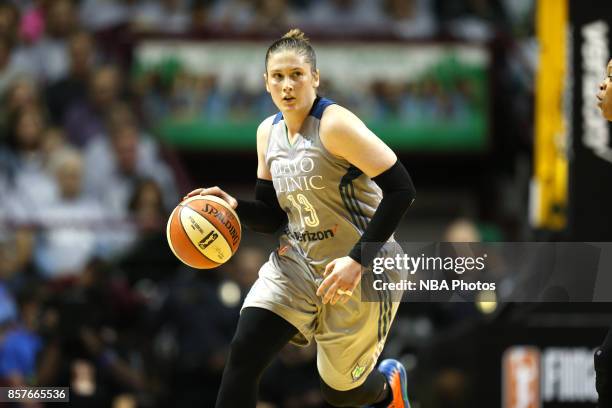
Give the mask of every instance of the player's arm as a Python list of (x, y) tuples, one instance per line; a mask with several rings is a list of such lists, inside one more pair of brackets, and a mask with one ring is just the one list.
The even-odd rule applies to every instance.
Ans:
[(258, 158), (257, 175), (255, 190), (255, 200), (244, 200), (238, 199), (236, 210), (241, 220), (246, 226), (255, 231), (265, 233), (275, 233), (281, 227), (287, 223), (287, 216), (280, 206), (276, 194), (272, 181), (272, 176), (265, 159), (273, 118), (273, 116), (263, 121), (257, 129), (257, 154)]
[(362, 254), (361, 243), (385, 243), (395, 230), (401, 219), (414, 200), (416, 192), (411, 179), (407, 171), (391, 149), (366, 127), (364, 123), (351, 112), (339, 106), (334, 105), (328, 108), (323, 115), (321, 125), (321, 140), (330, 153), (343, 158), (362, 171), (376, 183), (382, 190), (383, 198), (361, 238), (348, 255), (363, 266), (368, 266), (371, 262), (379, 248), (367, 247), (367, 253)]
[(257, 153), (258, 157), (257, 178), (255, 189), (255, 200), (246, 200), (236, 199), (218, 187), (202, 188), (194, 190), (185, 196), (185, 198), (191, 197), (197, 195), (212, 195), (219, 196), (230, 204), (236, 211), (242, 224), (255, 231), (265, 233), (275, 233), (281, 227), (287, 223), (287, 216), (280, 206), (272, 182), (272, 176), (265, 161), (265, 153), (267, 149), (269, 137), (273, 119), (273, 115), (262, 122), (257, 129)]

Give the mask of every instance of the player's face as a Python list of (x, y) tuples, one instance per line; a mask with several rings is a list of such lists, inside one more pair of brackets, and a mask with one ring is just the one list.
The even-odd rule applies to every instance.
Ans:
[(306, 61), (304, 56), (297, 53), (291, 50), (287, 50), (274, 53), (269, 56), (267, 67), (267, 72), (264, 76), (267, 91), (271, 94), (273, 101), (281, 112), (287, 112), (295, 110), (309, 110), (316, 96), (316, 90), (319, 85), (319, 76), (318, 71), (314, 72), (312, 70), (311, 64)]
[(612, 61), (611, 59), (607, 66), (606, 78), (604, 80), (600, 85), (599, 91), (597, 95), (598, 105), (603, 115), (607, 120), (612, 121)]

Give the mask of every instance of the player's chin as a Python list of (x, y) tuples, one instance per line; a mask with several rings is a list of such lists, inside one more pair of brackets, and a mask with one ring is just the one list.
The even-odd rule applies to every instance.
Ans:
[(278, 108), (283, 112), (287, 112), (296, 110), (299, 108), (299, 104), (295, 101), (291, 102), (287, 101), (282, 101), (279, 107), (278, 105)]

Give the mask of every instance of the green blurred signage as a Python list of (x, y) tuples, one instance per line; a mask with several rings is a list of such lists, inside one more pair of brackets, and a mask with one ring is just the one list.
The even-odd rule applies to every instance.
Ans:
[[(481, 46), (452, 44), (346, 43), (314, 43), (317, 54), (317, 65), (321, 72), (321, 94), (332, 99), (356, 113), (376, 134), (397, 150), (421, 152), (477, 152), (486, 149), (489, 125), (488, 90), (489, 51)], [(146, 41), (137, 46), (134, 74), (144, 101), (145, 113), (156, 129), (156, 134), (167, 143), (177, 147), (225, 150), (238, 149), (255, 149), (255, 130), (261, 121), (277, 112), (263, 86), (264, 56), (268, 43), (248, 42)]]

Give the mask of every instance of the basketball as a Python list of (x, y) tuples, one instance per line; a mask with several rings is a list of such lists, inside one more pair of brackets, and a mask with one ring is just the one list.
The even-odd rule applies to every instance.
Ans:
[(170, 247), (175, 256), (188, 266), (199, 269), (209, 269), (214, 268), (228, 261), (237, 250), (241, 239), (241, 225), (237, 215), (228, 203), (216, 196), (208, 195), (191, 197), (183, 201), (172, 211), (167, 224), (167, 239)]

